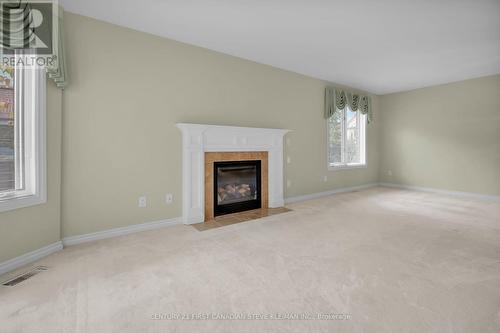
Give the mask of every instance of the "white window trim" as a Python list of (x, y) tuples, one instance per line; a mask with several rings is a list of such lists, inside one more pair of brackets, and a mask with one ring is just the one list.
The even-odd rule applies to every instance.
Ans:
[[(25, 134), (24, 139), (25, 189), (8, 192), (4, 192), (0, 194), (0, 212), (42, 204), (47, 201), (46, 170), (46, 83), (45, 69), (40, 68), (25, 68), (25, 73), (21, 76), (28, 82), (24, 86), (23, 100), (17, 102), (23, 103), (24, 128)], [(16, 163), (20, 163), (16, 156)], [(16, 175), (16, 182), (20, 181)]]
[[(364, 163), (338, 164), (330, 164), (330, 146), (329, 129), (330, 131), (329, 119), (326, 119), (326, 146), (327, 154), (326, 152), (327, 162), (327, 167), (328, 171), (337, 171), (355, 169), (363, 169), (368, 167), (367, 150), (367, 133), (368, 129), (367, 124), (367, 116), (365, 116), (363, 124), (360, 122), (364, 128), (364, 131), (359, 135), (363, 136), (360, 142), (364, 143), (360, 146), (360, 155), (364, 157)], [(342, 121), (343, 131), (343, 136), (347, 135), (346, 134), (345, 125), (345, 120)], [(342, 144), (346, 143), (345, 142), (345, 138), (343, 138)], [(360, 118), (360, 114), (358, 110), (358, 119)], [(344, 154), (344, 149), (342, 149), (342, 154)], [(345, 113), (344, 116), (345, 119)]]

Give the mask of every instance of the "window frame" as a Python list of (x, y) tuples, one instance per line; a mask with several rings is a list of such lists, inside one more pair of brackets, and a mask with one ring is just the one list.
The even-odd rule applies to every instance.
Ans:
[[(20, 69), (16, 67), (15, 96), (15, 115), (16, 119), (15, 142), (16, 189), (23, 184), (23, 188), (0, 192), (0, 212), (42, 204), (47, 201), (46, 171), (46, 81), (45, 69), (38, 67), (28, 67)], [(21, 96), (18, 91), (22, 91)]]
[[(330, 163), (330, 118), (326, 119), (326, 131), (327, 169), (330, 171), (334, 171), (354, 169), (362, 169), (368, 167), (367, 154), (367, 132), (368, 128), (367, 123), (367, 115), (363, 115), (358, 111), (356, 111), (357, 123), (361, 125), (358, 127), (360, 139), (360, 159), (363, 161), (360, 163)], [(342, 112), (342, 138), (341, 159), (344, 160), (346, 136), (347, 131), (346, 130), (346, 111), (348, 107), (347, 104), (344, 109), (340, 110), (337, 109), (337, 113), (338, 111)], [(362, 118), (365, 121), (361, 121)]]

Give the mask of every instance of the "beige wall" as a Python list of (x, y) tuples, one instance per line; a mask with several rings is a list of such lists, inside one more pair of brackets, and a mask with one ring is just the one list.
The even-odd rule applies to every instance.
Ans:
[[(386, 182), (459, 191), (472, 192), (490, 195), (500, 195), (500, 75), (432, 87), (406, 92), (387, 95), (380, 97), (381, 119), (381, 134), (380, 180)], [(393, 176), (387, 175), (390, 169)]]
[[(69, 14), (65, 16), (71, 84), (64, 92), (62, 209), (63, 237), (181, 216), (181, 134), (174, 124), (181, 122), (263, 127), (287, 128), (294, 131), (287, 136), (286, 154), (290, 156), (292, 163), (286, 166), (286, 178), (292, 181), (292, 187), (285, 190), (288, 197), (378, 181), (376, 123), (370, 126), (368, 135), (369, 167), (361, 170), (328, 172), (326, 166), (326, 124), (322, 117), (325, 82), (274, 68), (75, 15)], [(137, 198), (145, 194), (148, 199), (148, 208), (137, 208)], [(169, 206), (164, 204), (165, 193), (173, 193), (175, 203)], [(329, 175), (328, 183), (323, 182), (323, 175)]]
[(50, 244), (60, 240), (60, 198), (61, 164), (61, 90), (56, 88), (53, 82), (49, 80), (47, 86), (47, 178), (48, 188), (46, 204), (29, 207), (0, 213), (0, 263)]

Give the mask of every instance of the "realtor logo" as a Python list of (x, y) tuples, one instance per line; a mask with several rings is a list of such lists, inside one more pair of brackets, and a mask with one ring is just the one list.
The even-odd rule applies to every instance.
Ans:
[(33, 0), (29, 1), (21, 0), (4, 0), (0, 2), (0, 52), (5, 55), (18, 53), (35, 55), (40, 56), (49, 56), (56, 54), (57, 32), (58, 24), (57, 11), (57, 5), (56, 1), (46, 0)]

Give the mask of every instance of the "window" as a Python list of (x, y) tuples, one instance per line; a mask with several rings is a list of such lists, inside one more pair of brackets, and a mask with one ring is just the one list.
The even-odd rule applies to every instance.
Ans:
[(366, 123), (367, 121), (366, 116), (358, 112), (352, 112), (347, 105), (344, 110), (337, 110), (328, 120), (328, 165), (330, 169), (336, 169), (362, 167), (366, 166)]
[(14, 143), (15, 139), (14, 122), (14, 81), (15, 73), (13, 67), (0, 67), (0, 191), (7, 191), (15, 188), (15, 164)]
[(0, 211), (29, 206), (45, 202), (46, 193), (45, 182), (45, 72), (39, 68), (16, 68), (0, 65)]

